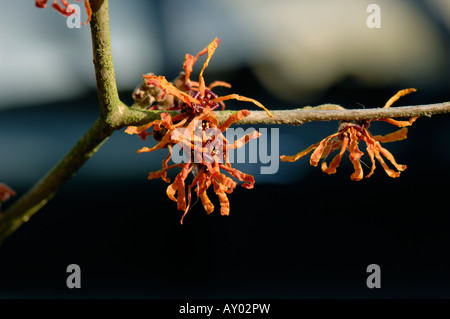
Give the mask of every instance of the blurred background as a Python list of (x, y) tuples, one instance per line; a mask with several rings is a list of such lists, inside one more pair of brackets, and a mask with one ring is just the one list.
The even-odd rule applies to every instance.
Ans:
[[(136, 155), (136, 150), (151, 143), (118, 131), (103, 146), (39, 213), (0, 246), (0, 298), (75, 297), (106, 298), (450, 298), (450, 261), (448, 257), (450, 219), (448, 209), (450, 150), (449, 114), (420, 119), (409, 129), (408, 140), (385, 145), (407, 169), (398, 179), (389, 179), (379, 164), (372, 178), (351, 182), (352, 166), (345, 156), (336, 174), (328, 176), (304, 158), (295, 163), (281, 163), (277, 175), (260, 175), (259, 164), (235, 164), (236, 168), (255, 175), (256, 187), (251, 191), (238, 187), (230, 196), (231, 216), (206, 215), (200, 203), (192, 207), (182, 227), (179, 223), (181, 213), (165, 194), (166, 185), (162, 180), (147, 181), (148, 172), (159, 169), (166, 151)], [(347, 108), (380, 107), (400, 89), (415, 87), (418, 91), (399, 100), (396, 106), (438, 103), (450, 100), (450, 3), (445, 0), (404, 1), (375, 1), (381, 10), (381, 28), (367, 28), (368, 7), (373, 1), (326, 0), (238, 1), (175, 0), (147, 1), (110, 1), (111, 41), (117, 82), (122, 100), (131, 106), (131, 91), (139, 84), (143, 73), (153, 72), (173, 79), (179, 74), (186, 53), (196, 54), (216, 37), (222, 40), (204, 75), (207, 83), (217, 80), (229, 81), (234, 88), (217, 90), (220, 95), (236, 93), (257, 99), (270, 109), (287, 109), (326, 103), (339, 104)], [(0, 179), (22, 195), (65, 155), (97, 118), (98, 110), (89, 26), (67, 29), (66, 19), (50, 7), (40, 10), (30, 1), (0, 1)], [(336, 131), (337, 121), (280, 127), (280, 154), (293, 155)], [(71, 290), (66, 287), (66, 266), (78, 263), (82, 272), (82, 289)], [(381, 267), (381, 289), (366, 288), (366, 267), (373, 262)], [(397, 129), (393, 126), (374, 123), (370, 130), (375, 134), (387, 134)], [(256, 108), (251, 104), (229, 101), (227, 109)], [(2, 206), (3, 211), (14, 202), (14, 198)], [(80, 20), (86, 21), (84, 9)], [(367, 154), (362, 160), (370, 164)], [(211, 194), (217, 208), (217, 198)]]

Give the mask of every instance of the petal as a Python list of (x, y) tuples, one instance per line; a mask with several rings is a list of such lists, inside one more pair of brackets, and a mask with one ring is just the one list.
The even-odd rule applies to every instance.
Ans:
[(221, 215), (229, 215), (230, 207), (229, 201), (227, 196), (223, 188), (217, 181), (213, 180), (212, 182), (213, 184), (214, 190), (217, 195), (218, 196), (221, 208)]
[(376, 167), (375, 158), (375, 147), (374, 143), (376, 142), (373, 138), (369, 131), (365, 128), (364, 127), (362, 134), (363, 134), (362, 138), (363, 140), (366, 144), (366, 150), (369, 155), (372, 164), (371, 171), (366, 176), (366, 178), (368, 178), (373, 174)]
[(203, 206), (207, 213), (208, 214), (212, 213), (214, 210), (214, 206), (207, 195), (206, 191), (205, 191), (200, 194), (199, 195), (200, 198), (202, 202)]
[(316, 148), (314, 152), (312, 154), (310, 160), (310, 164), (313, 166), (317, 166), (321, 158), (327, 144), (332, 138), (339, 136), (343, 133), (342, 132), (338, 132), (336, 133), (331, 135), (322, 140)]
[(185, 69), (185, 82), (189, 82), (190, 80), (190, 74), (191, 74), (193, 70), (193, 66), (195, 63), (197, 59), (198, 58), (195, 58), (191, 55), (190, 54), (186, 54), (185, 56), (185, 60), (183, 66), (184, 71)]
[[(184, 165), (183, 169), (181, 171), (176, 177), (173, 183), (167, 187), (166, 193), (171, 200), (177, 201), (177, 210), (186, 210), (185, 185), (185, 180), (190, 172), (193, 168), (193, 165), (190, 163)], [(178, 192), (178, 196), (179, 197), (175, 198), (175, 193)]]
[(189, 210), (190, 207), (192, 194), (191, 189), (197, 185), (205, 174), (204, 172), (205, 168), (203, 167), (202, 167), (195, 177), (191, 184), (188, 188), (188, 203), (182, 216), (180, 222), (182, 225), (185, 216)]
[(227, 129), (234, 123), (244, 118), (249, 115), (250, 115), (250, 112), (249, 111), (244, 109), (245, 110), (241, 110), (231, 115), (225, 122), (221, 124), (218, 128), (223, 132)]
[(391, 162), (398, 171), (403, 171), (407, 168), (406, 165), (402, 165), (397, 163), (395, 160), (394, 156), (386, 149), (380, 146), (379, 142), (376, 142), (375, 146), (383, 156)]
[(208, 89), (212, 90), (215, 87), (220, 86), (230, 88), (232, 87), (231, 84), (228, 83), (223, 81), (215, 81), (210, 84), (209, 83)]
[[(205, 62), (204, 63), (199, 75), (199, 89), (201, 93), (201, 96), (204, 96), (205, 90), (205, 82), (203, 77), (203, 73), (207, 66), (208, 66), (209, 62), (217, 47), (220, 41), (217, 37), (207, 46), (207, 52), (208, 54)], [(201, 51), (200, 53), (204, 54)]]
[(163, 160), (162, 165), (162, 170), (164, 170), (163, 174), (161, 175), (161, 179), (166, 182), (169, 183), (170, 183), (170, 179), (168, 178), (167, 177), (167, 172), (168, 165), (167, 165), (172, 155), (172, 146), (169, 144), (168, 146), (169, 152), (168, 156)]
[(162, 169), (155, 172), (150, 172), (148, 178), (149, 180), (159, 178), (161, 178), (166, 171), (173, 168), (178, 167), (182, 167), (186, 165), (183, 163), (177, 163), (179, 164), (175, 164), (162, 168)]
[(372, 136), (372, 138), (376, 141), (380, 141), (378, 142), (384, 143), (398, 141), (402, 140), (407, 138), (407, 134), (408, 130), (407, 128), (403, 128), (401, 129), (396, 131), (392, 133), (388, 134), (384, 136), (379, 135), (375, 136)]
[(327, 169), (326, 164), (322, 166), (322, 171), (329, 174), (333, 174), (336, 173), (336, 170), (339, 165), (345, 151), (349, 142), (349, 138), (345, 134), (342, 141), (341, 149), (340, 152), (336, 155), (330, 163), (330, 165)]
[[(387, 174), (389, 176), (393, 178), (395, 178), (399, 177), (400, 173), (401, 172), (396, 172), (389, 168), (381, 156), (380, 153), (375, 144), (374, 152), (377, 159), (380, 163)], [(378, 143), (377, 141), (376, 143)]]
[(255, 181), (253, 176), (248, 174), (246, 174), (236, 169), (220, 164), (219, 167), (227, 171), (233, 176), (241, 181), (245, 182), (242, 186), (248, 189), (249, 189), (253, 188)]
[(363, 154), (359, 149), (358, 146), (358, 138), (355, 129), (351, 129), (350, 132), (350, 136), (349, 151), (350, 153), (349, 158), (352, 163), (355, 170), (355, 172), (351, 175), (351, 179), (357, 181), (361, 180), (363, 177), (363, 172), (361, 164), (359, 160)]
[(284, 155), (280, 156), (281, 161), (288, 162), (294, 162), (296, 161), (318, 147), (320, 143), (316, 143), (308, 147), (307, 149), (300, 152), (295, 155), (291, 156), (288, 156)]
[(418, 116), (414, 117), (412, 117), (407, 121), (398, 121), (391, 118), (386, 118), (378, 119), (375, 121), (383, 121), (397, 126), (400, 127), (410, 126), (417, 120)]
[(261, 134), (257, 131), (254, 131), (249, 134), (248, 134), (237, 140), (232, 144), (227, 144), (226, 147), (227, 150), (232, 149), (236, 149), (241, 147), (253, 139), (259, 138)]
[(168, 82), (164, 76), (157, 76), (150, 74), (146, 74), (148, 75), (143, 75), (147, 80), (147, 84), (150, 85), (154, 85), (160, 88), (167, 94), (173, 95), (189, 105), (192, 103), (201, 104), (200, 101), (199, 101), (188, 94), (182, 91), (181, 91), (170, 83)]
[(213, 102), (218, 102), (232, 99), (236, 99), (236, 100), (249, 102), (253, 103), (259, 107), (265, 110), (269, 117), (270, 117), (274, 118), (273, 114), (259, 102), (253, 99), (247, 97), (241, 96), (237, 94), (232, 94), (228, 95), (216, 98), (211, 100)]
[(160, 149), (164, 147), (169, 143), (171, 142), (171, 133), (170, 131), (166, 133), (160, 142), (158, 142), (158, 144), (152, 148), (144, 147), (138, 150), (137, 153), (150, 152)]
[(413, 88), (408, 88), (410, 89), (406, 89), (398, 91), (395, 95), (390, 98), (383, 107), (383, 108), (387, 108), (391, 106), (394, 103), (401, 97), (406, 95), (412, 92), (416, 92), (417, 90)]

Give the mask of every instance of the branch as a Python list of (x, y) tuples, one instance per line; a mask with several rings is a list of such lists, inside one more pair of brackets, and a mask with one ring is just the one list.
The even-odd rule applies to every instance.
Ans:
[[(346, 120), (351, 121), (387, 118), (422, 116), (428, 116), (445, 113), (450, 113), (450, 102), (445, 102), (436, 104), (383, 108), (361, 109), (345, 109), (338, 105), (332, 104), (326, 104), (314, 107), (305, 107), (300, 109), (271, 111), (275, 117), (273, 118), (268, 117), (266, 111), (251, 111), (251, 114), (245, 118), (235, 123), (239, 125), (250, 124), (283, 125), (301, 125), (307, 122), (316, 121)], [(116, 127), (133, 126), (142, 125), (160, 118), (160, 114), (164, 111), (147, 111), (133, 106), (123, 114), (121, 123)], [(215, 113), (221, 123), (225, 121), (228, 117), (237, 111), (216, 111)], [(171, 111), (170, 114), (173, 115), (177, 113)]]
[(91, 29), (93, 52), (93, 61), (95, 70), (100, 109), (100, 116), (92, 126), (65, 157), (26, 193), (11, 206), (0, 218), (0, 243), (17, 229), (47, 203), (55, 194), (83, 165), (100, 147), (114, 131), (122, 113), (129, 109), (120, 101), (117, 90), (112, 59), (110, 44), (108, 0), (91, 0), (92, 13), (91, 24)]
[(59, 189), (63, 185), (69, 180), (98, 149), (108, 137), (112, 134), (113, 130), (105, 128), (105, 124), (102, 120), (98, 119), (93, 125), (65, 157), (26, 193), (9, 208), (0, 218), (0, 245), (3, 240), (17, 229), (49, 201)]

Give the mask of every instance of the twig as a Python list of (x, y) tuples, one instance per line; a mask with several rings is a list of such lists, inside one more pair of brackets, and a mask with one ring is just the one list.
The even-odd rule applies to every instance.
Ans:
[(65, 157), (26, 193), (13, 204), (0, 218), (0, 243), (28, 220), (54, 196), (58, 189), (66, 183), (100, 147), (114, 131), (122, 112), (129, 110), (120, 100), (117, 91), (110, 45), (108, 0), (91, 0), (91, 5), (93, 12), (91, 22), (91, 29), (93, 48), (93, 59), (96, 77), (100, 108), (100, 116), (92, 126)]
[[(299, 109), (287, 110), (271, 111), (275, 117), (273, 118), (268, 117), (266, 111), (251, 111), (250, 115), (234, 124), (238, 125), (251, 124), (284, 125), (300, 125), (307, 122), (316, 121), (347, 120), (363, 120), (401, 117), (428, 116), (445, 113), (450, 113), (450, 102), (444, 102), (435, 104), (410, 106), (383, 108), (361, 109), (345, 109), (338, 105), (332, 104), (326, 104), (314, 107), (307, 107)], [(120, 128), (126, 126), (132, 126), (141, 125), (160, 118), (161, 111), (147, 111), (132, 107), (123, 114), (122, 121), (116, 128)], [(215, 113), (221, 123), (236, 111), (216, 111)], [(172, 116), (176, 112), (169, 112)]]
[(63, 185), (68, 181), (99, 148), (113, 132), (111, 129), (107, 129), (103, 121), (98, 119), (94, 124), (63, 159), (26, 193), (11, 206), (2, 216), (0, 220), (0, 245), (3, 240), (17, 229), (49, 201), (59, 189)]

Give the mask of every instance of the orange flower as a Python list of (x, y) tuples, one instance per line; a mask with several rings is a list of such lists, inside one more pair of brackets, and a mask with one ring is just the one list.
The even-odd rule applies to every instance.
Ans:
[[(223, 100), (234, 99), (251, 102), (264, 109), (268, 115), (273, 116), (262, 104), (255, 100), (234, 94), (219, 97), (211, 90), (216, 86), (222, 86), (231, 87), (228, 83), (217, 81), (206, 87), (203, 78), (203, 73), (209, 62), (219, 42), (217, 38), (194, 57), (187, 54), (183, 65), (184, 70), (173, 84), (168, 82), (164, 76), (156, 76), (152, 74), (144, 75), (145, 82), (132, 94), (144, 105), (153, 100), (157, 103), (149, 109), (180, 110), (180, 114), (171, 117), (168, 113), (161, 113), (161, 119), (138, 127), (130, 126), (124, 131), (129, 134), (136, 134), (145, 140), (147, 136), (152, 135), (158, 142), (153, 148), (142, 147), (137, 153), (150, 152), (163, 148), (169, 149), (169, 154), (163, 161), (161, 170), (149, 174), (148, 179), (160, 178), (170, 184), (167, 188), (166, 193), (169, 198), (177, 202), (177, 209), (183, 211), (181, 223), (189, 210), (191, 202), (193, 187), (208, 214), (214, 210), (214, 206), (208, 196), (207, 191), (211, 185), (219, 200), (222, 215), (229, 215), (230, 205), (227, 194), (231, 194), (238, 184), (231, 177), (243, 182), (242, 186), (249, 189), (253, 188), (255, 182), (253, 176), (244, 173), (231, 167), (228, 157), (228, 152), (233, 149), (239, 148), (249, 141), (260, 136), (259, 132), (255, 131), (232, 143), (228, 142), (223, 134), (233, 123), (251, 114), (248, 110), (241, 110), (232, 115), (221, 125), (213, 112), (221, 104), (224, 109)], [(199, 82), (190, 81), (190, 77), (196, 60), (205, 53), (209, 53), (199, 76)], [(169, 166), (168, 162), (172, 157), (172, 150), (175, 145), (181, 147), (186, 158), (182, 163), (176, 163)], [(176, 167), (181, 167), (181, 172), (177, 175), (172, 183), (167, 176), (167, 171)], [(186, 180), (191, 172), (195, 176), (186, 190)], [(160, 96), (145, 96), (150, 92)], [(228, 171), (229, 177), (223, 173)], [(153, 128), (151, 132), (146, 131)]]
[[(310, 165), (317, 166), (320, 160), (325, 158), (335, 150), (340, 149), (339, 153), (335, 156), (328, 166), (326, 162), (322, 162), (321, 168), (323, 172), (330, 174), (334, 174), (346, 150), (348, 149), (350, 161), (352, 162), (355, 171), (351, 176), (351, 180), (360, 181), (363, 177), (363, 172), (360, 160), (363, 153), (358, 147), (358, 143), (362, 140), (366, 145), (366, 150), (369, 155), (372, 164), (371, 171), (365, 177), (370, 177), (373, 173), (375, 169), (375, 158), (378, 160), (388, 175), (393, 178), (399, 177), (400, 173), (406, 169), (406, 165), (401, 165), (396, 162), (394, 157), (389, 151), (382, 147), (380, 143), (392, 142), (402, 140), (407, 138), (407, 128), (404, 126), (410, 126), (418, 117), (413, 117), (406, 121), (398, 121), (391, 118), (377, 119), (403, 128), (395, 132), (382, 136), (374, 136), (369, 132), (368, 128), (373, 120), (367, 120), (351, 122), (341, 122), (337, 133), (330, 135), (317, 144), (312, 145), (305, 150), (293, 156), (280, 156), (281, 160), (287, 162), (293, 162), (313, 151), (310, 160)], [(406, 89), (398, 92), (385, 104), (384, 108), (389, 107), (402, 96), (416, 91), (416, 89)], [(392, 169), (387, 165), (382, 156), (389, 160), (397, 171)]]
[[(201, 113), (188, 122), (188, 118), (181, 114), (172, 118), (168, 113), (161, 113), (161, 119), (139, 127), (128, 127), (125, 131), (129, 134), (136, 134), (142, 137), (144, 132), (152, 126), (154, 135), (161, 131), (165, 132), (157, 145), (152, 148), (142, 147), (137, 153), (150, 152), (167, 147), (170, 152), (163, 162), (162, 169), (156, 172), (150, 172), (148, 179), (160, 178), (170, 184), (167, 174), (168, 170), (177, 167), (183, 168), (173, 182), (168, 187), (166, 191), (169, 198), (177, 202), (177, 209), (184, 211), (181, 221), (182, 222), (189, 209), (191, 200), (191, 188), (196, 187), (196, 192), (208, 214), (215, 209), (207, 194), (207, 189), (212, 185), (215, 192), (219, 198), (222, 215), (228, 215), (230, 209), (227, 194), (231, 194), (237, 185), (234, 180), (222, 173), (222, 169), (245, 184), (241, 185), (246, 188), (253, 188), (254, 182), (253, 176), (244, 173), (231, 167), (228, 158), (228, 151), (240, 147), (252, 139), (258, 138), (260, 134), (256, 130), (231, 144), (227, 141), (223, 133), (231, 124), (250, 114), (248, 110), (241, 110), (234, 114), (220, 126), (216, 117), (210, 108), (206, 106)], [(168, 166), (168, 162), (172, 156), (172, 148), (177, 144), (189, 155), (185, 163), (178, 163)], [(185, 183), (188, 176), (192, 172), (195, 176), (188, 188), (186, 201), (186, 191)]]
[[(4, 183), (0, 183), (0, 209), (1, 207), (1, 203), (6, 201), (7, 200), (12, 196), (15, 196), (16, 194), (14, 190), (13, 190), (5, 184)], [(1, 214), (1, 209), (0, 212)]]
[[(220, 97), (213, 93), (212, 89), (218, 86), (231, 87), (231, 85), (222, 81), (215, 81), (206, 87), (203, 74), (220, 41), (217, 37), (207, 47), (202, 50), (194, 57), (187, 53), (185, 59), (183, 66), (184, 70), (176, 80), (174, 84), (168, 82), (164, 76), (157, 76), (153, 74), (149, 74), (143, 75), (147, 81), (146, 83), (148, 87), (154, 86), (161, 89), (162, 95), (155, 99), (160, 102), (150, 109), (169, 109), (173, 110), (182, 109), (187, 109), (193, 113), (201, 111), (204, 107), (208, 106), (212, 110), (217, 109), (221, 105), (223, 110), (225, 106), (222, 101), (233, 99), (250, 102), (265, 110), (270, 117), (274, 116), (260, 103), (253, 99), (236, 94), (232, 94)], [(194, 64), (200, 56), (204, 55), (207, 52), (207, 57), (200, 72), (198, 82), (192, 81), (190, 79)], [(167, 94), (175, 98), (175, 102), (169, 106), (165, 103), (163, 98)]]
[[(63, 5), (62, 7), (59, 3), (58, 5), (58, 0), (54, 0), (52, 7), (63, 15), (68, 17), (69, 16), (75, 13), (75, 9), (68, 13), (67, 8), (71, 5), (66, 1), (68, 0), (61, 0), (61, 1)], [(91, 19), (92, 13), (92, 12), (89, 1), (85, 0), (85, 6), (86, 12), (88, 16), (88, 20), (81, 24), (85, 25), (89, 23)], [(45, 8), (47, 4), (48, 0), (36, 0), (35, 5), (40, 8)], [(75, 0), (78, 1), (82, 1), (80, 0)]]

